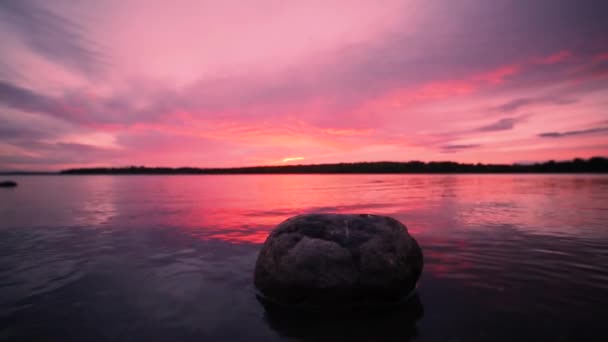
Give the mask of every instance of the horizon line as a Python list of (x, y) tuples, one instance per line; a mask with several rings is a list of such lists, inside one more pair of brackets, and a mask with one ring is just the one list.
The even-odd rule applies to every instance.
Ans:
[(426, 165), (445, 164), (473, 167), (477, 166), (490, 167), (530, 167), (543, 165), (552, 163), (573, 163), (576, 161), (588, 162), (594, 159), (606, 160), (608, 157), (602, 156), (595, 156), (588, 158), (581, 158), (577, 157), (569, 159), (559, 160), (551, 160), (528, 162), (498, 163), (464, 163), (447, 160), (429, 161), (412, 160), (404, 161), (369, 161), (347, 162), (324, 163), (310, 164), (297, 164), (279, 165), (273, 164), (249, 166), (213, 167), (185, 166), (179, 166), (175, 167), (165, 166), (130, 165), (116, 166), (99, 166), (68, 168), (57, 170), (42, 171), (30, 170), (0, 170), (0, 174), (66, 174), (98, 170), (99, 171), (120, 171), (136, 169), (149, 170), (160, 170), (164, 169), (168, 171), (190, 170), (205, 171), (226, 171), (247, 170), (266, 169), (270, 168), (277, 169), (290, 169), (300, 167), (317, 167), (347, 165), (358, 166), (374, 164), (378, 165), (383, 164), (401, 165), (417, 163)]

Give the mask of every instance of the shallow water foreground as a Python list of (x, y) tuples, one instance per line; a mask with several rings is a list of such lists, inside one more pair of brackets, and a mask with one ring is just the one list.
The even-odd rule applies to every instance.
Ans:
[[(20, 187), (0, 190), (0, 340), (124, 341), (143, 340), (164, 341), (347, 340), (453, 341), (572, 340), (603, 341), (607, 339), (605, 325), (608, 306), (608, 177), (591, 175), (252, 175), (244, 176), (14, 176)], [(351, 212), (390, 215), (405, 223), (423, 248), (426, 263), (416, 296), (407, 307), (391, 312), (360, 316), (312, 318), (266, 311), (256, 299), (251, 277), (256, 256), (269, 230), (287, 217), (305, 212)]]

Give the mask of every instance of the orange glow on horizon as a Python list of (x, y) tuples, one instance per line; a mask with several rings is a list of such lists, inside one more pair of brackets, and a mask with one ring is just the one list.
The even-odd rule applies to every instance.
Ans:
[(287, 157), (289, 158), (285, 158), (281, 161), (284, 163), (286, 163), (294, 161), (304, 160), (306, 158), (302, 157)]

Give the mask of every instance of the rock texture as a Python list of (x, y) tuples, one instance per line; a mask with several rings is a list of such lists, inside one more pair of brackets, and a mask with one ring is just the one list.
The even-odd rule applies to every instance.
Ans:
[(412, 292), (421, 273), (423, 264), (422, 252), (416, 241), (409, 235), (405, 226), (393, 218), (382, 216), (362, 214), (308, 214), (293, 217), (281, 223), (268, 237), (258, 257), (255, 270), (255, 284), (263, 300), (286, 306), (306, 308), (330, 308), (335, 309), (357, 307), (372, 307), (390, 305), (397, 303)]

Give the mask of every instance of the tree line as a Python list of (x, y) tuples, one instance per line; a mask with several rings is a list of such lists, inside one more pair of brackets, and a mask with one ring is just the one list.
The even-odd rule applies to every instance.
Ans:
[(424, 162), (420, 161), (398, 162), (363, 162), (305, 165), (290, 165), (223, 168), (207, 168), (181, 167), (177, 168), (136, 166), (122, 167), (79, 168), (63, 170), (59, 173), (68, 175), (73, 174), (321, 174), (338, 173), (342, 174), (375, 173), (604, 173), (608, 172), (608, 159), (603, 157), (594, 157), (589, 159), (578, 158), (567, 161), (552, 161), (530, 164), (470, 164), (447, 161), (443, 162)]

